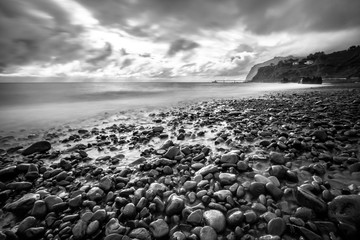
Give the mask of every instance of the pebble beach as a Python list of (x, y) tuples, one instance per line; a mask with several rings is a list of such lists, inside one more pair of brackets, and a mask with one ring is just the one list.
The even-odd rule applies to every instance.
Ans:
[(209, 100), (185, 104), (169, 108), (127, 113), (129, 117), (107, 116), (100, 124), (64, 128), (21, 139), (13, 136), (1, 136), (0, 163), (0, 240), (25, 239), (95, 239), (116, 240), (139, 239), (210, 240), (223, 239), (260, 240), (299, 239), (316, 240), (357, 239), (360, 233), (360, 87), (356, 84), (351, 87), (329, 87), (270, 93), (255, 97)]

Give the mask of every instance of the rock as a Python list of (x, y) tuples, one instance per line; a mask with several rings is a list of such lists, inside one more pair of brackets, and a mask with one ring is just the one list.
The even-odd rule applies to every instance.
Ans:
[(176, 195), (171, 195), (173, 196), (169, 197), (167, 206), (166, 207), (166, 215), (170, 216), (181, 213), (185, 205), (185, 203), (183, 199)]
[(281, 199), (283, 195), (283, 193), (280, 188), (276, 187), (274, 183), (270, 182), (266, 184), (266, 189), (270, 194), (273, 198), (273, 199), (277, 201)]
[(183, 184), (183, 188), (188, 191), (191, 191), (196, 189), (197, 183), (196, 181), (187, 181)]
[(26, 156), (35, 153), (43, 153), (51, 149), (51, 144), (47, 141), (40, 141), (33, 144), (24, 150), (22, 151), (22, 155)]
[(221, 190), (214, 192), (214, 196), (217, 201), (225, 201), (228, 196), (231, 197), (232, 197), (232, 194), (230, 190)]
[(260, 237), (259, 240), (280, 240), (280, 237), (279, 236), (269, 235), (264, 235)]
[(34, 194), (30, 193), (23, 196), (23, 197), (16, 201), (5, 205), (4, 209), (8, 211), (16, 213), (23, 214), (32, 209), (35, 202), (37, 200), (41, 197), (40, 196), (39, 194)]
[(260, 182), (261, 183), (266, 184), (272, 181), (270, 180), (266, 177), (260, 174), (255, 174), (254, 178), (256, 182)]
[(196, 210), (190, 214), (187, 218), (187, 222), (195, 226), (200, 225), (202, 221), (203, 217), (203, 211), (201, 209), (197, 209), (199, 210)]
[(250, 193), (254, 196), (252, 197), (257, 197), (262, 194), (265, 194), (266, 192), (265, 184), (258, 182), (252, 182), (250, 185), (249, 189)]
[(167, 223), (162, 219), (159, 219), (150, 223), (149, 228), (152, 233), (152, 235), (156, 238), (161, 238), (167, 236), (169, 233), (169, 227)]
[(113, 184), (110, 178), (106, 176), (102, 178), (101, 178), (99, 183), (99, 187), (106, 192), (108, 192), (111, 188)]
[(327, 133), (325, 131), (321, 130), (317, 130), (315, 131), (314, 131), (312, 135), (317, 139), (321, 141), (321, 142), (325, 142), (327, 139)]
[(257, 220), (258, 222), (258, 217), (256, 213), (252, 210), (248, 210), (250, 211), (246, 211), (244, 214), (246, 224), (247, 223), (251, 224), (256, 222)]
[(151, 183), (149, 187), (149, 190), (154, 192), (156, 194), (159, 192), (164, 192), (168, 189), (167, 188), (164, 184), (160, 183), (158, 183), (154, 182), (156, 183)]
[(336, 220), (339, 222), (343, 222), (352, 224), (356, 226), (360, 227), (360, 195), (340, 195), (333, 199), (329, 204), (328, 214), (330, 219)]
[(106, 225), (105, 234), (105, 235), (116, 234), (122, 234), (126, 232), (126, 228), (120, 224), (117, 218), (111, 218)]
[(206, 224), (207, 225), (211, 227), (218, 233), (222, 232), (225, 228), (226, 226), (226, 222), (225, 217), (222, 212), (221, 212), (217, 210), (208, 210), (203, 213), (203, 217)]
[(30, 215), (34, 216), (38, 218), (42, 218), (43, 217), (47, 214), (47, 210), (46, 203), (42, 200), (37, 200), (34, 204), (34, 205), (31, 211)]
[(206, 166), (197, 171), (197, 174), (202, 174), (200, 175), (205, 176), (210, 173), (214, 173), (218, 171), (218, 167), (216, 165), (210, 164)]
[(244, 215), (243, 212), (238, 210), (239, 211), (235, 211), (230, 214), (229, 215), (226, 220), (227, 220), (228, 225), (232, 226), (233, 227), (240, 226), (242, 223), (244, 219)]
[(25, 238), (28, 239), (42, 239), (40, 238), (44, 235), (45, 231), (45, 228), (43, 227), (34, 227), (27, 229), (25, 232)]
[(80, 207), (82, 203), (82, 195), (79, 195), (77, 196), (68, 200), (70, 201), (68, 202), (70, 207), (77, 208), (75, 207)]
[(0, 170), (0, 180), (9, 180), (15, 178), (17, 176), (16, 171), (16, 166), (11, 166)]
[(149, 231), (144, 228), (137, 228), (135, 229), (134, 229), (127, 235), (131, 238), (135, 238), (141, 240), (151, 240), (151, 236), (149, 232)]
[(220, 173), (219, 176), (219, 180), (222, 185), (229, 185), (233, 184), (236, 180), (237, 178), (235, 174), (227, 173)]
[(228, 163), (235, 164), (239, 161), (239, 158), (237, 154), (232, 152), (230, 152), (226, 154), (223, 154), (220, 160), (220, 162), (224, 163)]
[(131, 219), (135, 217), (137, 213), (136, 208), (136, 206), (132, 203), (128, 203), (124, 208), (122, 212), (124, 215), (126, 217)]
[(63, 202), (63, 200), (59, 197), (54, 195), (51, 195), (47, 196), (44, 200), (47, 208), (50, 212), (53, 211), (54, 211), (54, 207), (55, 205)]
[(7, 184), (7, 188), (10, 189), (17, 191), (28, 190), (32, 188), (32, 183), (28, 182), (15, 182)]
[(74, 226), (72, 229), (72, 233), (75, 239), (79, 239), (83, 238), (86, 234), (87, 226), (86, 222), (82, 220), (79, 220)]
[(96, 220), (100, 221), (98, 222), (100, 223), (104, 222), (105, 218), (106, 220), (107, 214), (105, 209), (98, 209), (93, 215), (91, 219), (92, 221)]
[(272, 163), (281, 165), (285, 164), (285, 159), (283, 155), (283, 154), (276, 152), (270, 152), (269, 159), (270, 157), (270, 160)]
[(86, 233), (87, 235), (91, 236), (95, 234), (99, 229), (100, 223), (99, 225), (99, 221), (95, 220), (95, 221), (90, 222), (88, 226), (87, 225)]
[(102, 199), (104, 195), (104, 191), (98, 187), (93, 187), (87, 192), (87, 196), (89, 200), (94, 201), (98, 201)]
[(286, 228), (286, 224), (285, 221), (281, 218), (280, 217), (276, 217), (276, 218), (271, 219), (268, 223), (267, 229), (268, 233), (272, 235), (276, 235), (281, 236), (284, 232)]
[(201, 228), (200, 233), (200, 240), (217, 240), (218, 238), (217, 239), (217, 234), (215, 230), (211, 227), (209, 226), (205, 226)]
[(321, 214), (326, 212), (327, 210), (327, 206), (325, 202), (324, 201), (308, 191), (299, 187), (298, 187), (296, 192), (295, 193), (296, 198), (298, 202), (301, 206), (307, 207), (313, 209), (316, 213), (320, 213)]
[(106, 240), (122, 240), (123, 238), (123, 236), (119, 234), (115, 233), (113, 233), (108, 235), (103, 239)]
[(37, 221), (35, 217), (31, 216), (28, 216), (30, 217), (26, 217), (24, 220), (23, 219), (20, 223), (17, 230), (17, 234), (23, 236), (25, 235), (25, 231), (30, 228), (35, 226), (36, 225), (36, 221)]
[(175, 159), (175, 155), (176, 156), (180, 153), (180, 149), (174, 146), (170, 147), (164, 155), (164, 157), (168, 159), (173, 160)]

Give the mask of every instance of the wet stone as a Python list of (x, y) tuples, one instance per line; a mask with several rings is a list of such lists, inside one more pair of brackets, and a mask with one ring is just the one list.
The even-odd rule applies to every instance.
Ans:
[(213, 228), (217, 233), (221, 232), (225, 229), (226, 225), (226, 222), (225, 217), (222, 212), (221, 212), (218, 210), (208, 210), (203, 213), (203, 217), (206, 224), (207, 225)]
[(216, 231), (210, 226), (205, 226), (201, 228), (200, 233), (200, 240), (217, 240), (218, 238)]
[(265, 194), (266, 192), (265, 184), (258, 182), (252, 182), (250, 185), (249, 190), (251, 194), (255, 197), (257, 197), (262, 194)]
[(159, 219), (150, 223), (149, 228), (152, 233), (152, 235), (156, 238), (161, 238), (167, 236), (169, 233), (169, 227), (167, 223), (162, 219)]
[(219, 176), (220, 183), (223, 185), (229, 185), (233, 184), (236, 180), (237, 178), (235, 174), (227, 173), (220, 173)]
[(286, 228), (286, 224), (284, 220), (282, 218), (278, 217), (276, 218), (271, 219), (268, 223), (267, 229), (268, 233), (272, 235), (276, 235), (281, 236), (284, 232)]

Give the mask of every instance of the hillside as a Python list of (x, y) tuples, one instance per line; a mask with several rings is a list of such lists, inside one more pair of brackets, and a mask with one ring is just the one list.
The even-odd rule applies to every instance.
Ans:
[(252, 81), (261, 82), (270, 82), (279, 81), (284, 78), (288, 78), (290, 81), (297, 82), (301, 76), (320, 76), (324, 78), (345, 78), (360, 77), (360, 46), (353, 46), (347, 50), (326, 54), (319, 52), (312, 54), (301, 60), (295, 59), (289, 59), (280, 61), (275, 65), (266, 66), (258, 68), (257, 74), (252, 79)]
[(269, 60), (262, 63), (257, 64), (253, 66), (247, 75), (246, 78), (247, 81), (252, 80), (253, 77), (258, 73), (258, 69), (262, 67), (273, 65), (276, 65), (281, 61), (287, 60), (295, 57), (291, 56), (287, 56), (289, 57), (274, 57), (274, 58)]

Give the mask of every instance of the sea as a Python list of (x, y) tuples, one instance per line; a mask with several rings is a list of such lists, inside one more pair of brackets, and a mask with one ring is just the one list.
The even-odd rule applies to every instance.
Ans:
[(0, 78), (0, 136), (19, 131), (42, 129), (88, 120), (105, 114), (109, 115), (120, 112), (137, 110), (165, 108), (204, 100), (221, 99), (229, 99), (260, 96), (265, 93), (314, 87), (310, 85), (267, 83), (235, 83), (231, 82), (221, 83), (212, 83), (210, 80), (206, 82), (191, 82), (191, 78), (186, 82), (176, 82), (171, 79), (161, 82), (118, 82), (114, 81), (100, 82), (55, 82), (51, 79), (45, 79), (41, 82), (30, 82), (12, 81), (7, 78), (5, 80)]

